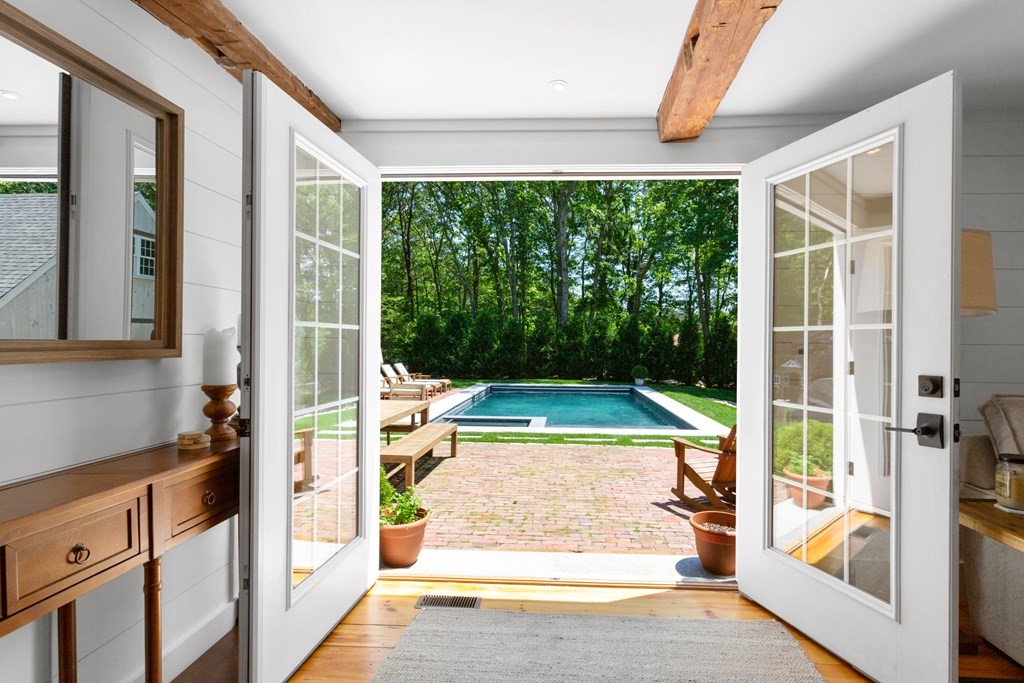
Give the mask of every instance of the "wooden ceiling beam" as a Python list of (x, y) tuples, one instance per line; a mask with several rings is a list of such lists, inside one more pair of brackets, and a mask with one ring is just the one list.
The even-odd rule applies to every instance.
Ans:
[(258, 70), (297, 101), (318, 119), (334, 131), (341, 131), (341, 120), (325, 103), (292, 72), (218, 0), (132, 0), (179, 35), (196, 43), (237, 80), (241, 81), (243, 69)]
[(737, 73), (762, 27), (773, 15), (781, 0), (698, 0), (686, 32), (684, 40), (657, 114), (659, 137), (662, 142), (698, 138), (714, 114)]

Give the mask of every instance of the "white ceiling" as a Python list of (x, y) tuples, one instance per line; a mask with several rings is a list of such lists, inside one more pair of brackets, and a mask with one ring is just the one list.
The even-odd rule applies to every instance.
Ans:
[(23, 96), (16, 101), (0, 97), (0, 126), (13, 125), (56, 125), (59, 117), (59, 69), (43, 59), (4, 38), (0, 39), (0, 89), (18, 93)]
[[(525, 0), (501, 3), (464, 0), (395, 0), (387, 2), (344, 0), (223, 0), (227, 6), (344, 119), (653, 118), (672, 68), (695, 0)], [(765, 26), (719, 110), (719, 115), (760, 115), (853, 112), (954, 67), (962, 72), (968, 108), (1024, 107), (1024, 1), (1009, 0), (784, 0), (774, 18)], [(564, 78), (571, 86), (561, 93), (551, 90), (546, 83)]]

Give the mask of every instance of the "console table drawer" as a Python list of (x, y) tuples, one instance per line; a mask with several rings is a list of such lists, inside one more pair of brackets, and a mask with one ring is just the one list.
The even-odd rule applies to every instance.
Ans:
[(233, 467), (223, 467), (184, 481), (170, 488), (171, 518), (171, 536), (179, 534), (205, 521), (234, 508), (238, 505), (239, 486), (237, 465)]
[(140, 554), (144, 538), (140, 523), (140, 500), (131, 499), (99, 511), (39, 532), (28, 535), (10, 542), (2, 548), (4, 564), (4, 615), (10, 615), (122, 562)]

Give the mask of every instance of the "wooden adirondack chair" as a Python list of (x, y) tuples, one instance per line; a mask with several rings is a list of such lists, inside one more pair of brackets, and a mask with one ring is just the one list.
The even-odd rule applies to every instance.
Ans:
[[(728, 436), (719, 436), (719, 448), (715, 449), (693, 443), (678, 437), (673, 438), (675, 454), (677, 461), (677, 482), (672, 492), (688, 506), (700, 510), (727, 510), (734, 506), (736, 498), (736, 429), (734, 425)], [(690, 449), (717, 455), (717, 460), (704, 463), (693, 464), (686, 462), (686, 453)], [(687, 478), (709, 499), (707, 505), (685, 495), (684, 483)]]

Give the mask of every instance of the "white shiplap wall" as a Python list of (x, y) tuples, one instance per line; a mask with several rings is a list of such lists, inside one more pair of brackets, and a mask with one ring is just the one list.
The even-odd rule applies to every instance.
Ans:
[(998, 312), (993, 315), (963, 319), (962, 326), (960, 420), (967, 433), (985, 433), (977, 407), (993, 393), (1024, 394), (1024, 110), (993, 112), (967, 112), (964, 117), (963, 166), (963, 225), (992, 232), (996, 277)]
[[(13, 4), (181, 106), (185, 111), (185, 170), (183, 352), (181, 359), (0, 366), (0, 483), (175, 439), (176, 431), (201, 427), (204, 396), (200, 393), (202, 334), (212, 326), (234, 326), (240, 306), (241, 87), (196, 46), (181, 39), (128, 0), (11, 0)], [(234, 522), (229, 522), (169, 552), (164, 559), (164, 624), (165, 680), (170, 680), (233, 625), (235, 612)], [(114, 683), (140, 681), (143, 668), (142, 577), (140, 568), (79, 600), (79, 681)], [(54, 620), (45, 617), (0, 640), (0, 679), (7, 683), (26, 683), (56, 679)]]

